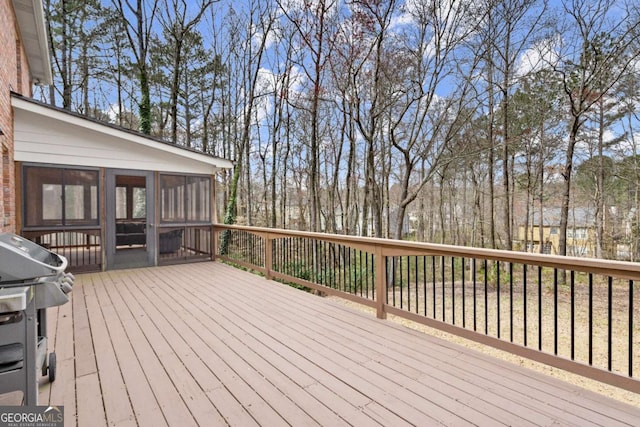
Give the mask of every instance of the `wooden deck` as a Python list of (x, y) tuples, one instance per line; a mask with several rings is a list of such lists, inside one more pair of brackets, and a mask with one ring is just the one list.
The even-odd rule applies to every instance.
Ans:
[(640, 425), (640, 410), (539, 374), (326, 300), (219, 263), (209, 262), (185, 265), (78, 275), (70, 303), (49, 312), (50, 345), (55, 347), (58, 359), (58, 380), (40, 387), (40, 404), (64, 405), (66, 426), (128, 426), (305, 425), (339, 426), (462, 425)]

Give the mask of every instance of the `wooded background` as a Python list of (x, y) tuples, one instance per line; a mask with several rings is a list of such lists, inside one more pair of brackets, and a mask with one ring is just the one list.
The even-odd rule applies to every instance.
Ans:
[(530, 235), (518, 236), (518, 227), (528, 227), (551, 210), (559, 211), (559, 253), (567, 254), (567, 233), (573, 227), (572, 216), (579, 209), (594, 232), (596, 257), (615, 258), (617, 245), (628, 247), (631, 261), (640, 257), (640, 158), (638, 154), (640, 91), (640, 12), (635, 1), (593, 0), (482, 0), (478, 1), (398, 0), (245, 0), (241, 1), (185, 0), (44, 0), (56, 85), (35, 91), (42, 101), (234, 161), (236, 168), (219, 176), (224, 222), (508, 249), (526, 249)]

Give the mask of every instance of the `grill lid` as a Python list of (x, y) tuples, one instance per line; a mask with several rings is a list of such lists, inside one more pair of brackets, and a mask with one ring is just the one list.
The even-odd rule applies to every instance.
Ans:
[(0, 284), (11, 283), (16, 283), (27, 280), (32, 280), (36, 278), (56, 275), (64, 271), (67, 267), (67, 263), (66, 259), (26, 239), (11, 233), (0, 233)]

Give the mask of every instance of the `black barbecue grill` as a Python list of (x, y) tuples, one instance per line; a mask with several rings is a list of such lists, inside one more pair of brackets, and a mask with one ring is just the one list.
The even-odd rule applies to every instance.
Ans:
[(36, 405), (38, 392), (38, 368), (51, 381), (55, 381), (56, 365), (55, 353), (47, 354), (46, 308), (61, 305), (68, 301), (67, 294), (71, 291), (74, 278), (70, 273), (65, 273), (67, 259), (21, 237), (10, 233), (0, 233), (0, 394), (15, 391), (23, 391), (25, 405)]

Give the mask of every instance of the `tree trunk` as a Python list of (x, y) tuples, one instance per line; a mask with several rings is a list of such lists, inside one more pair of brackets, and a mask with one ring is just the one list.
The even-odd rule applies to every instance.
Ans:
[(510, 44), (509, 40), (511, 35), (509, 30), (506, 35), (505, 51), (504, 56), (506, 59), (504, 64), (505, 68), (503, 72), (502, 93), (503, 137), (502, 158), (503, 162), (502, 167), (502, 181), (504, 197), (503, 210), (503, 223), (505, 238), (505, 244), (504, 248), (507, 250), (512, 250), (512, 246), (511, 207), (511, 201), (512, 197), (510, 185), (510, 170), (509, 166), (510, 155), (509, 110), (508, 112), (509, 100), (509, 93), (508, 91), (511, 77), (509, 67), (510, 63), (509, 52)]
[(595, 257), (599, 259), (604, 258), (604, 231), (605, 227), (604, 220), (605, 209), (604, 186), (604, 161), (603, 157), (604, 153), (604, 133), (605, 129), (604, 104), (604, 97), (597, 102), (599, 107), (598, 116), (598, 166), (596, 184), (596, 207), (595, 211), (596, 231), (596, 236)]
[(573, 117), (572, 119), (568, 143), (565, 160), (565, 163), (562, 174), (563, 180), (563, 186), (560, 219), (559, 244), (558, 255), (567, 256), (567, 235), (569, 208), (570, 204), (571, 184), (573, 161), (575, 146), (577, 142), (577, 136), (580, 125), (580, 117)]

